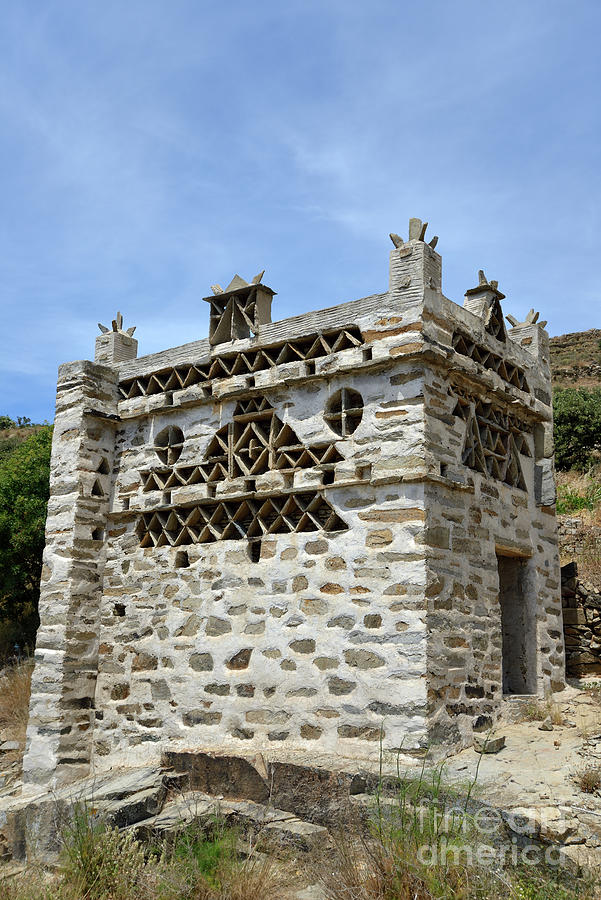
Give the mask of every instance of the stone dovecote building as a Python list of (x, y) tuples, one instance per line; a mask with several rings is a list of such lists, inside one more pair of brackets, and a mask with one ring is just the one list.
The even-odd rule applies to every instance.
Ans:
[(272, 292), (258, 275), (250, 284), (236, 276), (226, 290), (212, 288), (209, 338), (137, 359), (137, 342), (119, 318), (97, 338), (95, 359), (60, 366), (39, 628), (24, 770), (26, 781), (50, 787), (114, 765), (158, 761), (165, 749), (234, 749), (240, 754), (271, 751), (377, 759), (381, 734), (384, 748), (419, 755), (427, 745), (447, 750), (469, 745), (474, 731), (488, 731), (503, 711), (503, 695), (553, 692), (564, 686), (564, 656), (553, 480), (552, 418), (548, 336), (534, 314), (506, 329), (497, 284), (481, 276), (460, 307), (441, 291), (441, 259), (420, 220), (411, 220), (407, 243), (394, 234), (387, 292), (272, 323)]

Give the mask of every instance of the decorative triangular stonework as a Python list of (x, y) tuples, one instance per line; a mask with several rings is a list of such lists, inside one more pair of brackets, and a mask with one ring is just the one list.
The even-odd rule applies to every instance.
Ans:
[(311, 492), (288, 490), (265, 493), (256, 490), (255, 479), (270, 471), (291, 475), (298, 469), (315, 468), (321, 471), (324, 486), (333, 482), (335, 463), (343, 459), (333, 442), (305, 445), (290, 425), (283, 423), (266, 399), (253, 397), (238, 402), (231, 422), (219, 429), (210, 441), (203, 459), (198, 463), (142, 472), (144, 491), (165, 491), (185, 485), (206, 485), (214, 492), (216, 482), (243, 478), (243, 484), (223, 499), (211, 496), (185, 506), (164, 506), (140, 515), (136, 528), (142, 547), (177, 546), (221, 540), (247, 539), (255, 543), (266, 535), (283, 533), (344, 530), (348, 527), (337, 514), (319, 489)]
[[(486, 318), (485, 331), (500, 341), (505, 342), (507, 337), (506, 331), (504, 323), (504, 318), (499, 297), (495, 296), (491, 303), (489, 311)], [(502, 377), (506, 377), (506, 373)]]
[(463, 464), (474, 470), (522, 490), (526, 490), (526, 483), (524, 478), (520, 456), (528, 457), (532, 456), (527, 435), (528, 426), (517, 421), (515, 417), (489, 402), (458, 396), (452, 413), (466, 423), (461, 459)]
[(511, 486), (526, 490), (526, 485), (519, 457), (516, 439), (511, 434), (510, 439), (510, 444), (504, 481)]
[(467, 420), (466, 431), (462, 454), (462, 462), (469, 467), (486, 475), (487, 470), (477, 421), (473, 411)]

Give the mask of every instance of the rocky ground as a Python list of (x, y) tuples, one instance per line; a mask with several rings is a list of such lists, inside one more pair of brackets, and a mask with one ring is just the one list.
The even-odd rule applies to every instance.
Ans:
[[(307, 874), (306, 856), (329, 845), (341, 819), (363, 820), (373, 807), (378, 783), (384, 784), (384, 795), (394, 796), (398, 786), (397, 760), (384, 757), (382, 767), (326, 757), (307, 762), (292, 756), (276, 761), (262, 757), (217, 757), (200, 754), (174, 755), (172, 767), (148, 767), (115, 772), (92, 778), (50, 796), (22, 797), (14, 746), (0, 745), (1, 758), (11, 763), (1, 772), (5, 783), (0, 791), (0, 830), (4, 831), (6, 857), (0, 875), (23, 869), (25, 836), (37, 833), (36, 859), (53, 864), (59, 844), (60, 820), (74, 799), (84, 802), (98, 814), (107, 817), (123, 828), (134, 828), (142, 836), (163, 835), (191, 821), (208, 821), (216, 814), (248, 836), (260, 836), (299, 860), (299, 900), (317, 900), (324, 895)], [(504, 746), (496, 753), (478, 753), (471, 747), (447, 759), (442, 778), (460, 805), (469, 793), (471, 813), (483, 809), (499, 822), (496, 836), (482, 840), (531, 841), (557, 849), (568, 866), (601, 867), (601, 686), (573, 684), (546, 704), (523, 697), (508, 702), (506, 719), (493, 734), (484, 737), (491, 743), (504, 737)], [(408, 780), (420, 778), (420, 767), (413, 761), (410, 766), (400, 765), (401, 778)]]
[(583, 774), (601, 768), (601, 702), (597, 690), (587, 691), (573, 684), (560, 694), (555, 694), (551, 707), (532, 710), (530, 700), (511, 701), (509, 717), (519, 718), (534, 713), (542, 716), (549, 710), (554, 720), (563, 719), (561, 726), (544, 720), (506, 722), (495, 732), (505, 737), (505, 747), (499, 752), (478, 757), (471, 748), (449, 758), (446, 767), (447, 778), (452, 782), (476, 780), (476, 796), (524, 821), (520, 826), (524, 834), (539, 835), (543, 840), (561, 844), (566, 858), (601, 866), (601, 797), (597, 788), (591, 793), (583, 792), (578, 783)]

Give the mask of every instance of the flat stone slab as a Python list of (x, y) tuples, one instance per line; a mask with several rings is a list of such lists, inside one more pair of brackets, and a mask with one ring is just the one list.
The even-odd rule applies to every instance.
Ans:
[(117, 800), (151, 789), (156, 789), (163, 784), (165, 773), (165, 768), (157, 765), (137, 768), (125, 769), (96, 776), (92, 776), (57, 790), (54, 795), (57, 799), (66, 800), (79, 800), (93, 803), (102, 801)]
[(167, 802), (161, 812), (139, 823), (137, 827), (145, 830), (159, 832), (175, 831), (197, 821), (204, 825), (220, 819), (228, 825), (239, 825), (245, 830), (250, 830), (264, 837), (270, 842), (287, 845), (301, 851), (307, 851), (330, 840), (329, 833), (325, 827), (302, 820), (288, 812), (251, 801), (215, 798), (200, 792), (187, 792)]
[(146, 819), (158, 813), (161, 809), (167, 790), (164, 784), (160, 783), (149, 788), (124, 797), (99, 801), (92, 806), (93, 811), (108, 819), (115, 825), (120, 828), (126, 827)]
[(75, 806), (80, 804), (91, 812), (101, 812), (121, 827), (143, 819), (160, 810), (167, 791), (167, 782), (174, 777), (161, 766), (148, 766), (120, 770), (86, 778), (52, 792), (45, 791), (4, 798), (0, 804), (0, 828), (5, 830), (14, 859), (24, 859), (26, 843), (32, 846), (41, 862), (53, 863), (60, 849), (60, 829), (72, 819)]

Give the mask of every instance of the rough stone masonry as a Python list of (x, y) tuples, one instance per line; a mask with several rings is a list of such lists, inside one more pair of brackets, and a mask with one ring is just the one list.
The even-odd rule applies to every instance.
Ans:
[(137, 359), (137, 342), (119, 317), (96, 339), (96, 360), (67, 363), (59, 371), (45, 555), (24, 777), (26, 782), (52, 787), (119, 765), (154, 763), (168, 750), (235, 748), (239, 753), (289, 751), (372, 760), (384, 748), (420, 756), (427, 746), (447, 751), (470, 745), (474, 732), (487, 732), (503, 711), (503, 696), (558, 691), (564, 686), (564, 655), (553, 472), (552, 419), (548, 337), (536, 313), (507, 329), (497, 283), (481, 275), (461, 307), (443, 296), (441, 259), (420, 220), (411, 219), (407, 242), (394, 233), (387, 292), (272, 323), (272, 292), (259, 277), (212, 288), (209, 338)]

